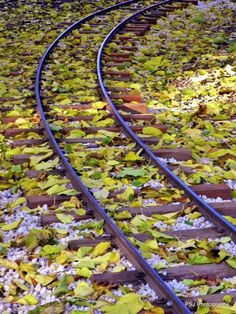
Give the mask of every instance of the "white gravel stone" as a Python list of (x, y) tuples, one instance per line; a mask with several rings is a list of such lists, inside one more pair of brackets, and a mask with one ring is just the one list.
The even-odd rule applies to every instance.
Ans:
[(228, 252), (234, 256), (236, 256), (236, 245), (232, 240), (231, 242), (225, 243), (220, 245), (219, 248), (219, 249), (223, 249)]
[(205, 219), (205, 217), (200, 217), (196, 219), (189, 219), (189, 215), (185, 215), (185, 216), (177, 218), (175, 223), (172, 228), (172, 230), (179, 230), (194, 229), (198, 229), (212, 227), (213, 225), (213, 224)]
[(153, 288), (152, 290), (148, 284), (142, 284), (140, 288), (138, 289), (137, 294), (138, 294), (146, 298), (151, 302), (153, 302), (158, 299), (158, 297), (154, 291)]
[(225, 180), (225, 182), (232, 190), (236, 189), (236, 180)]
[(184, 294), (185, 293), (188, 291), (188, 286), (187, 286), (181, 282), (180, 282), (175, 279), (172, 280), (167, 282), (168, 286), (173, 290), (176, 292), (179, 292)]
[(156, 265), (161, 264), (159, 263), (166, 265), (164, 266), (168, 267), (168, 262), (160, 257), (158, 254), (152, 254), (152, 257), (148, 259), (147, 258), (147, 262), (153, 267)]

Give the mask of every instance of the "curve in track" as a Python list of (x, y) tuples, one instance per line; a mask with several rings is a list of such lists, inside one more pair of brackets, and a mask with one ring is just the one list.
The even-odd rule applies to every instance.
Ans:
[(118, 4), (103, 10), (94, 13), (86, 17), (75, 23), (63, 32), (49, 47), (42, 58), (40, 62), (37, 70), (35, 86), (35, 90), (39, 114), (40, 114), (43, 126), (48, 139), (54, 151), (59, 157), (66, 171), (67, 176), (71, 181), (75, 189), (81, 192), (85, 201), (98, 217), (105, 220), (107, 231), (115, 236), (118, 247), (122, 249), (127, 258), (131, 261), (138, 271), (143, 272), (147, 281), (156, 293), (162, 297), (172, 302), (175, 313), (181, 313), (186, 314), (191, 312), (185, 305), (166, 284), (159, 275), (146, 261), (140, 254), (136, 248), (132, 245), (118, 228), (102, 207), (96, 201), (89, 190), (84, 185), (75, 171), (64, 155), (50, 128), (47, 120), (45, 114), (40, 92), (42, 71), (49, 55), (60, 41), (63, 38), (69, 34), (73, 30), (94, 17), (116, 9), (121, 6), (136, 2), (134, 1), (126, 1), (126, 2)]
[(173, 173), (167, 166), (163, 164), (160, 160), (147, 146), (135, 133), (126, 123), (123, 118), (118, 111), (106, 89), (105, 85), (103, 81), (102, 66), (103, 56), (104, 50), (111, 39), (129, 22), (133, 19), (141, 15), (146, 12), (157, 8), (162, 5), (169, 4), (176, 1), (171, 0), (167, 0), (157, 4), (152, 5), (137, 12), (127, 18), (118, 24), (107, 36), (103, 42), (98, 53), (97, 60), (97, 70), (98, 78), (101, 90), (113, 113), (115, 117), (118, 122), (122, 127), (126, 134), (132, 138), (143, 151), (143, 154), (153, 162), (168, 178), (175, 186), (185, 191), (185, 192), (194, 203), (198, 205), (199, 211), (217, 226), (221, 229), (225, 230), (236, 242), (236, 228), (212, 207), (208, 204), (200, 197), (189, 187), (180, 180), (178, 176)]

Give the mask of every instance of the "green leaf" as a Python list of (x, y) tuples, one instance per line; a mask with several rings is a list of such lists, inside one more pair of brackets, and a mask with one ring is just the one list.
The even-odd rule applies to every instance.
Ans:
[(44, 257), (44, 256), (49, 258), (51, 259), (55, 258), (58, 254), (60, 254), (61, 251), (63, 247), (60, 245), (47, 245), (43, 246), (40, 252), (40, 255)]
[(130, 83), (130, 88), (134, 89), (140, 92), (142, 87), (142, 84), (136, 83), (132, 83), (131, 85)]
[(103, 187), (103, 182), (100, 180), (94, 180), (90, 178), (82, 177), (82, 179), (81, 177), (82, 181), (88, 188), (92, 189), (96, 188), (94, 189), (99, 189)]
[(198, 305), (197, 314), (206, 314), (210, 313), (210, 307), (208, 306), (202, 306), (200, 305), (202, 304)]
[(234, 225), (236, 225), (236, 218), (234, 218), (230, 216), (224, 216), (226, 219)]
[(48, 179), (44, 181), (38, 183), (38, 187), (42, 190), (45, 190), (49, 188), (58, 184), (61, 184), (68, 183), (68, 179), (60, 178), (57, 176), (50, 175), (46, 178)]
[(104, 222), (103, 218), (102, 220), (97, 221), (93, 221), (79, 225), (78, 224), (77, 229), (81, 230), (88, 229), (99, 229), (103, 226)]
[(68, 215), (61, 213), (57, 213), (56, 216), (60, 221), (61, 222), (67, 224), (69, 224), (73, 222), (74, 221), (74, 217), (70, 215)]
[(23, 170), (22, 169), (21, 165), (14, 165), (11, 167), (11, 171), (14, 173), (19, 173)]
[(217, 36), (213, 39), (213, 41), (216, 45), (217, 44), (222, 44), (227, 43), (227, 39), (223, 36), (221, 35)]
[(50, 123), (49, 126), (52, 131), (60, 131), (62, 128), (62, 126), (52, 123)]
[(101, 308), (101, 310), (105, 312), (107, 314), (119, 314), (123, 313), (128, 314), (136, 314), (142, 310), (144, 305), (144, 302), (142, 301), (140, 296), (134, 293), (128, 293), (120, 298), (116, 304), (112, 305), (108, 305)]
[(96, 133), (100, 136), (98, 137), (110, 138), (112, 139), (119, 136), (120, 133), (117, 133), (105, 130), (100, 130)]
[(227, 303), (231, 303), (232, 299), (232, 296), (230, 295), (226, 295), (223, 297), (223, 301)]
[(16, 281), (15, 279), (14, 284), (18, 286), (17, 287), (24, 291), (27, 291), (28, 289), (28, 287), (17, 280)]
[(206, 22), (204, 16), (205, 15), (198, 13), (200, 14), (195, 15), (192, 19), (192, 22), (202, 24)]
[(37, 156), (31, 156), (30, 159), (30, 166), (33, 167), (34, 167), (42, 161), (53, 155), (53, 152), (51, 151), (46, 154), (41, 155)]
[(198, 253), (194, 254), (189, 262), (192, 265), (208, 264), (212, 263), (212, 260), (210, 259), (206, 256), (199, 255), (201, 254), (197, 252)]
[(40, 244), (45, 244), (52, 236), (52, 231), (48, 230), (36, 229), (31, 229), (29, 233), (25, 238), (25, 245), (27, 249), (27, 250), (31, 250), (38, 246)]
[(52, 169), (56, 166), (57, 166), (59, 162), (59, 158), (57, 156), (56, 158), (49, 162), (50, 161), (44, 162), (39, 163), (33, 168), (38, 171), (43, 170), (47, 170)]
[(228, 154), (233, 156), (236, 157), (236, 152), (232, 150), (228, 149), (219, 149), (215, 151), (209, 153), (208, 156), (210, 158), (217, 158), (222, 157)]
[(68, 292), (69, 292), (68, 285), (68, 277), (70, 276), (66, 275), (63, 275), (58, 284), (58, 285), (53, 294), (56, 296), (58, 296), (62, 294), (64, 294)]
[(202, 295), (207, 295), (209, 291), (209, 286), (205, 285), (203, 285), (199, 287), (199, 294)]
[(1, 228), (3, 231), (9, 231), (17, 228), (21, 223), (24, 219), (22, 217), (22, 219), (14, 221), (13, 223), (2, 225)]
[(224, 237), (220, 238), (219, 242), (222, 243), (227, 243), (231, 241), (233, 239), (230, 237)]
[(235, 269), (236, 269), (236, 258), (228, 258), (230, 259), (226, 259), (225, 262), (231, 267)]
[(125, 168), (125, 169), (121, 171), (119, 175), (117, 177), (121, 178), (126, 176), (139, 177), (145, 176), (147, 172), (146, 171), (145, 169), (141, 168), (140, 169), (134, 168)]
[(91, 287), (90, 287), (88, 283), (81, 281), (83, 282), (79, 282), (74, 290), (75, 297), (76, 296), (80, 298), (85, 299), (91, 295), (94, 291), (95, 290)]
[(109, 195), (109, 191), (107, 189), (103, 188), (104, 189), (98, 190), (93, 192), (94, 197), (99, 200), (107, 199), (107, 198)]
[(60, 101), (60, 104), (63, 105), (68, 105), (72, 103), (72, 100), (68, 98), (63, 99), (65, 100)]
[(93, 249), (93, 247), (80, 247), (77, 252), (77, 256), (78, 258), (82, 258), (92, 251)]
[(114, 214), (114, 218), (118, 220), (122, 220), (132, 218), (132, 216), (130, 212), (131, 211), (125, 210), (121, 212), (119, 212)]
[(65, 195), (69, 195), (67, 196), (73, 195), (77, 195), (78, 193), (77, 191), (70, 189), (66, 188), (65, 186), (61, 186), (57, 184), (51, 187), (47, 190), (48, 195), (54, 195), (56, 194), (63, 195), (61, 194)]
[(153, 237), (158, 239), (160, 242), (164, 242), (165, 243), (170, 242), (168, 241), (175, 239), (172, 236), (159, 232), (155, 230), (150, 229), (152, 228), (145, 227), (145, 230), (149, 232)]
[(80, 259), (78, 264), (76, 264), (76, 268), (82, 268), (86, 267), (90, 269), (94, 269), (95, 268), (95, 264), (94, 260), (93, 260), (89, 257), (86, 256), (85, 258), (81, 259)]
[(144, 68), (147, 70), (151, 71), (155, 71), (161, 66), (163, 57), (161, 56), (158, 56), (154, 57), (149, 59), (151, 60), (146, 61), (144, 64)]
[(10, 208), (15, 208), (16, 206), (24, 204), (26, 202), (26, 198), (24, 197), (19, 197), (17, 200), (11, 203)]
[(77, 130), (78, 129), (74, 130), (71, 130), (69, 136), (65, 137), (69, 139), (70, 138), (76, 138), (85, 136), (85, 132), (81, 130)]
[(57, 301), (55, 302), (51, 302), (41, 306), (39, 306), (35, 309), (31, 310), (28, 311), (28, 314), (61, 314), (65, 313), (65, 307), (63, 302), (62, 301), (58, 302)]
[(188, 286), (192, 286), (194, 281), (195, 280), (189, 279), (186, 279), (182, 280), (182, 283)]
[(117, 198), (127, 201), (132, 201), (134, 197), (134, 191), (132, 187), (127, 187), (125, 191), (122, 193), (117, 195)]
[(7, 88), (5, 84), (6, 83), (0, 82), (0, 97), (1, 97), (7, 92)]

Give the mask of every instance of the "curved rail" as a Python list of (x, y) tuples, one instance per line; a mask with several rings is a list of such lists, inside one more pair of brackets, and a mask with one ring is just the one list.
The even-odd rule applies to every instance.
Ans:
[(74, 187), (83, 194), (83, 198), (94, 212), (94, 214), (104, 220), (107, 231), (113, 235), (117, 244), (123, 251), (126, 256), (133, 264), (137, 270), (144, 273), (145, 278), (152, 288), (159, 296), (172, 302), (172, 306), (176, 313), (183, 314), (188, 314), (192, 313), (168, 286), (162, 279), (160, 275), (154, 270), (140, 254), (136, 248), (130, 243), (126, 237), (120, 230), (95, 199), (87, 187), (84, 186), (79, 177), (67, 159), (53, 135), (46, 118), (40, 92), (42, 71), (45, 63), (48, 57), (60, 40), (77, 27), (96, 16), (110, 11), (125, 5), (130, 4), (137, 1), (131, 0), (110, 7), (91, 14), (75, 23), (68, 28), (60, 35), (56, 39), (48, 48), (41, 59), (37, 70), (35, 86), (35, 91), (38, 109), (41, 118), (41, 122), (44, 128), (44, 132), (50, 143), (53, 150), (59, 157), (66, 171), (67, 178), (70, 178)]
[(118, 122), (122, 127), (127, 135), (131, 137), (135, 141), (139, 147), (143, 149), (143, 154), (153, 162), (168, 178), (177, 188), (184, 190), (186, 194), (193, 202), (199, 206), (199, 211), (210, 220), (218, 227), (222, 230), (226, 231), (232, 238), (236, 242), (236, 228), (212, 207), (208, 204), (200, 197), (164, 164), (160, 160), (135, 133), (126, 123), (116, 108), (111, 99), (107, 91), (103, 81), (102, 68), (102, 60), (103, 52), (110, 39), (126, 24), (136, 17), (146, 12), (159, 6), (175, 2), (175, 0), (167, 0), (161, 2), (157, 4), (152, 5), (141, 10), (119, 23), (107, 36), (100, 47), (97, 58), (97, 73), (100, 86), (101, 90), (107, 101), (115, 117)]

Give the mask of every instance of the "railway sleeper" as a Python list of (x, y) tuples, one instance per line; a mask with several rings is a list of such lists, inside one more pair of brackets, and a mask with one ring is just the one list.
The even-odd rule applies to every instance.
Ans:
[[(132, 207), (134, 208), (124, 207), (119, 209), (118, 212), (127, 211), (129, 211), (133, 217), (134, 216), (139, 214), (143, 214), (147, 216), (151, 216), (154, 214), (165, 214), (175, 212), (179, 212), (192, 205), (186, 204), (181, 204), (179, 205), (169, 205), (141, 207)], [(212, 203), (211, 202), (212, 207), (216, 209), (217, 211), (223, 215), (229, 215), (233, 217), (236, 217), (236, 201), (224, 201), (226, 202)]]
[[(232, 191), (230, 187), (226, 184), (200, 184), (198, 185), (192, 185), (191, 188), (193, 191), (199, 195), (204, 195), (210, 198), (215, 198), (220, 197), (223, 199), (228, 200), (232, 199)], [(143, 195), (145, 199), (145, 191), (149, 191), (149, 187), (144, 189), (134, 189), (134, 195), (138, 196), (139, 195)], [(112, 198), (116, 198), (120, 193), (124, 192), (124, 190), (119, 190), (111, 192), (110, 191), (109, 197)], [(154, 190), (158, 191), (158, 188)]]

